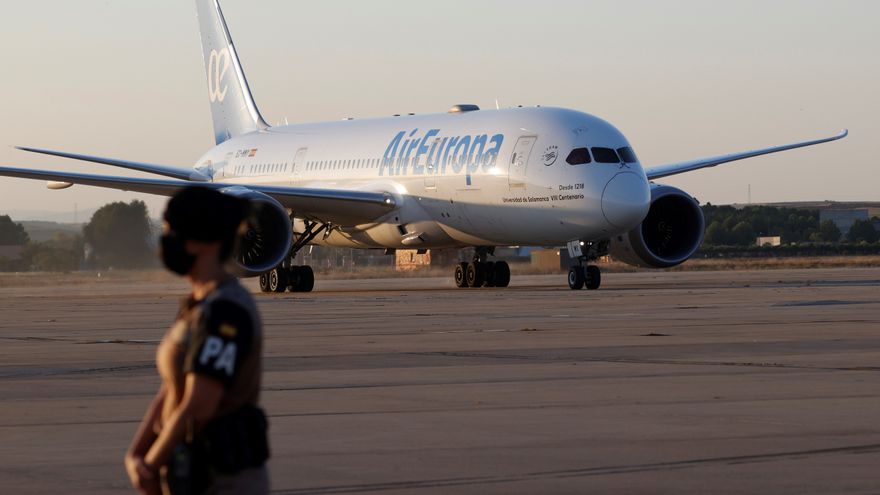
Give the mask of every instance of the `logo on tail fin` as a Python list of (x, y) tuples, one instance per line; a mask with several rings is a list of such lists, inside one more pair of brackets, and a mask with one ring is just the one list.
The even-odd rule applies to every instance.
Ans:
[(224, 83), (225, 77), (230, 67), (231, 61), (229, 49), (225, 48), (219, 52), (213, 49), (210, 54), (208, 66), (208, 81), (210, 102), (223, 102), (228, 90), (228, 84)]

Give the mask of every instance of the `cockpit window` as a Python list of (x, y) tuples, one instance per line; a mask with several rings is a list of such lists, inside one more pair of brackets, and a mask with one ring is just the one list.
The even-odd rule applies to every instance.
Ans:
[(616, 149), (621, 159), (626, 163), (637, 163), (638, 160), (634, 152), (631, 147), (624, 147)]
[(571, 165), (587, 164), (591, 162), (591, 158), (589, 152), (587, 148), (576, 148), (570, 153), (566, 159), (566, 162)]
[(620, 163), (621, 161), (614, 149), (601, 147), (593, 147), (592, 152), (593, 156), (598, 163)]

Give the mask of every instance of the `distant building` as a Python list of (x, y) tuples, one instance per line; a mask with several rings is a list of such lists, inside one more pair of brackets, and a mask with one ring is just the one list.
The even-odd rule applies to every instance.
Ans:
[(396, 271), (408, 271), (415, 270), (419, 268), (428, 267), (431, 265), (431, 252), (426, 250), (406, 250), (400, 249), (395, 252), (396, 261), (395, 266)]
[(869, 220), (871, 217), (869, 208), (858, 209), (836, 209), (820, 210), (820, 222), (827, 220), (831, 220), (838, 228), (842, 233), (846, 234), (857, 220)]
[(763, 237), (757, 237), (756, 242), (756, 246), (778, 246), (782, 245), (781, 236), (765, 236)]
[(561, 258), (560, 249), (533, 249), (530, 254), (532, 268), (533, 267), (545, 270), (559, 270), (561, 265)]
[(396, 271), (406, 271), (429, 267), (433, 265), (446, 268), (454, 266), (457, 263), (465, 259), (457, 249), (414, 250), (407, 250), (399, 249), (394, 252), (395, 264)]

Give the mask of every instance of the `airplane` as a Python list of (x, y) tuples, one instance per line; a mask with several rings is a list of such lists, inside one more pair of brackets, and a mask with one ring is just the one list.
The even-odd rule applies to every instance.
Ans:
[(497, 246), (565, 246), (574, 263), (567, 274), (570, 289), (599, 289), (602, 274), (594, 262), (604, 255), (639, 267), (666, 268), (683, 263), (699, 249), (706, 225), (699, 203), (687, 192), (655, 181), (666, 177), (748, 158), (843, 139), (848, 131), (830, 137), (768, 148), (644, 168), (625, 136), (609, 122), (589, 114), (564, 108), (537, 107), (484, 110), (473, 104), (457, 104), (444, 113), (273, 126), (267, 125), (253, 98), (218, 0), (196, 0), (215, 142), (191, 169), (26, 147), (21, 150), (151, 173), (164, 178), (141, 178), (0, 167), (0, 176), (45, 180), (49, 189), (65, 189), (75, 184), (169, 196), (188, 186), (206, 187), (251, 200), (253, 211), (234, 261), (241, 276), (259, 276), (262, 292), (312, 291), (315, 272), (308, 266), (295, 266), (295, 256), (308, 245), (387, 250), (405, 249), (474, 248), (473, 260), (454, 265), (456, 287), (508, 287), (511, 271), (506, 261), (490, 261)]

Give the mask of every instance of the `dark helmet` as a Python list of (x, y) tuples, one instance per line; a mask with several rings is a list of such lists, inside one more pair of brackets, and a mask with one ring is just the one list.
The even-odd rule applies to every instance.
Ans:
[(221, 256), (223, 260), (227, 259), (232, 253), (241, 224), (246, 218), (249, 212), (249, 203), (245, 200), (204, 187), (187, 187), (176, 194), (169, 200), (163, 217), (170, 229), (181, 239), (208, 242), (222, 242)]

